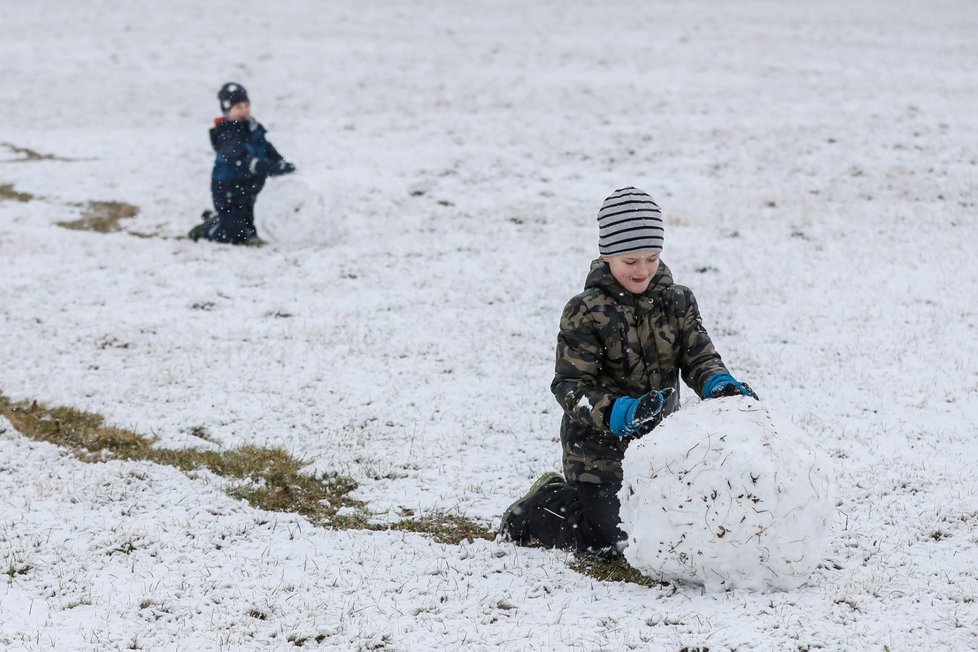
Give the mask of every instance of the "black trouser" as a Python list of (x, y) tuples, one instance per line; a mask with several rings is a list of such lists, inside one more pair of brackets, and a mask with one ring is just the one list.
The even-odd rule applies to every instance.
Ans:
[(598, 553), (603, 555), (616, 556), (620, 554), (618, 543), (623, 542), (627, 536), (618, 528), (620, 504), (617, 495), (621, 485), (611, 484), (594, 484), (567, 481), (544, 486), (527, 500), (518, 522), (512, 527), (511, 534), (515, 542), (525, 544), (535, 540), (547, 547)]
[(234, 181), (212, 180), (211, 188), (213, 200), (218, 217), (205, 232), (204, 237), (213, 241), (238, 244), (257, 236), (257, 232), (254, 222), (254, 204), (264, 184), (264, 176), (242, 181)]
[(249, 207), (242, 207), (237, 210), (219, 212), (217, 216), (204, 232), (204, 237), (209, 240), (225, 243), (241, 244), (258, 235), (254, 224), (253, 209)]

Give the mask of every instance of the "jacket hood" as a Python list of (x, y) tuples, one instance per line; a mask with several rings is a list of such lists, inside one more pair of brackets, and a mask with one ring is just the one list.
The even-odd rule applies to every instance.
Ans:
[(645, 291), (641, 295), (637, 295), (625, 289), (614, 277), (607, 262), (600, 257), (592, 261), (585, 283), (585, 290), (592, 289), (598, 289), (605, 293), (614, 297), (620, 302), (629, 305), (637, 306), (643, 299), (650, 301), (666, 288), (674, 283), (671, 272), (666, 264), (660, 260), (658, 269)]

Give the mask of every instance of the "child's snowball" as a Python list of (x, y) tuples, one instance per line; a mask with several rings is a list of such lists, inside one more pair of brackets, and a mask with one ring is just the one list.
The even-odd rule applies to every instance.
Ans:
[(301, 176), (293, 174), (270, 178), (260, 198), (260, 212), (259, 223), (268, 241), (293, 246), (334, 244), (341, 234), (337, 206), (330, 206), (322, 194), (308, 184)]
[(832, 498), (833, 477), (828, 456), (790, 421), (770, 411), (765, 404), (746, 397), (711, 399), (691, 406), (664, 420), (657, 428), (629, 446), (623, 462), (624, 481), (621, 491), (621, 528), (628, 536), (625, 556), (629, 564), (652, 578), (703, 583), (708, 590), (739, 588), (758, 590), (787, 590), (803, 584), (821, 560), (834, 513)]

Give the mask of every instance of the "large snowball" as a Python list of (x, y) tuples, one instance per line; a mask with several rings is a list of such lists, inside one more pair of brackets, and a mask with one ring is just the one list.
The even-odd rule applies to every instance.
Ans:
[(625, 557), (632, 566), (655, 579), (687, 581), (705, 585), (708, 590), (743, 588), (754, 590), (788, 590), (803, 584), (821, 560), (834, 515), (832, 496), (833, 477), (828, 456), (796, 426), (761, 403), (745, 396), (704, 401), (687, 407), (664, 420), (655, 430), (629, 445), (623, 462), (624, 482), (620, 495), (622, 528), (628, 536)]
[(298, 173), (270, 178), (259, 197), (256, 208), (256, 224), (260, 236), (270, 242), (284, 244), (294, 247), (309, 245), (331, 245), (341, 237), (339, 208), (337, 199), (328, 201), (322, 193), (311, 185)]

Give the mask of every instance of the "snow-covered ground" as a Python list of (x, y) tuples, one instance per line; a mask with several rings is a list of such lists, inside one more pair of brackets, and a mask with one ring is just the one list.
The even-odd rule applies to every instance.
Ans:
[[(837, 516), (827, 563), (799, 590), (771, 594), (603, 583), (570, 570), (566, 554), (487, 542), (445, 546), (415, 534), (320, 530), (294, 515), (260, 512), (225, 495), (217, 478), (144, 463), (85, 464), (0, 422), (0, 646), (8, 649), (289, 647), (297, 643), (344, 649), (680, 649), (974, 649), (978, 644), (978, 265), (974, 260), (978, 169), (978, 8), (971, 1), (685, 2), (255, 2), (47, 2), (9, 5), (0, 21), (0, 184), (36, 196), (32, 202), (0, 201), (0, 392), (90, 410), (171, 446), (279, 445), (311, 462), (310, 470), (348, 473), (378, 518), (394, 518), (400, 509), (455, 511), (490, 525), (540, 472), (559, 469), (559, 410), (549, 391), (559, 309), (581, 286), (596, 245), (596, 210), (612, 188), (636, 184), (659, 200), (667, 224), (665, 259), (679, 281), (695, 290), (708, 328), (731, 370), (828, 450), (837, 472)], [(267, 224), (277, 243), (260, 250), (179, 240), (209, 204), (209, 127), (218, 110), (216, 91), (228, 79), (244, 83), (273, 144), (300, 168), (295, 179), (272, 179), (258, 205), (258, 229)], [(142, 210), (126, 227), (156, 238), (71, 231), (58, 227), (90, 200), (128, 201)], [(296, 240), (281, 216), (268, 214), (279, 181), (324, 199), (326, 218), (297, 213)], [(56, 157), (27, 161), (17, 147)], [(190, 434), (203, 426), (215, 445)]]

